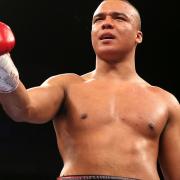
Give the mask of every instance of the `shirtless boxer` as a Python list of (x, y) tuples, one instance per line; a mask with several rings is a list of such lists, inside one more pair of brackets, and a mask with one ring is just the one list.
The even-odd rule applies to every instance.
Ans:
[(32, 88), (26, 90), (24, 86), (18, 77), (18, 72), (12, 63), (10, 56), (7, 53), (0, 56), (1, 73), (6, 77), (1, 79), (0, 86), (1, 93), (0, 98), (2, 106), (5, 111), (14, 121), (41, 124), (53, 120), (59, 151), (65, 164), (58, 179), (120, 179), (160, 180), (157, 169), (157, 161), (159, 160), (163, 175), (166, 180), (180, 180), (180, 107), (178, 101), (172, 94), (158, 87), (152, 86), (141, 78), (137, 73), (135, 67), (135, 54), (136, 46), (142, 42), (142, 33), (140, 29), (140, 17), (138, 12), (132, 5), (125, 1), (121, 0), (105, 0), (98, 7), (93, 15), (92, 26), (92, 43), (96, 56), (96, 65), (95, 70), (82, 76), (74, 74), (62, 74), (51, 77), (39, 86)]

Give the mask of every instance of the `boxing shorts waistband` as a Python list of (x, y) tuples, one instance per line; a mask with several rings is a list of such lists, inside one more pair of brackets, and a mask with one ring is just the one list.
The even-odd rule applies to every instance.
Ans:
[(139, 179), (132, 178), (126, 177), (114, 176), (100, 175), (75, 175), (71, 176), (62, 176), (57, 178), (57, 180), (141, 180)]

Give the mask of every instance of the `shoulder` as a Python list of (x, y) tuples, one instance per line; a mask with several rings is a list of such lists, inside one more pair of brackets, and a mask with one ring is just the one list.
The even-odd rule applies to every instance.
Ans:
[(151, 86), (150, 88), (152, 92), (156, 94), (159, 98), (161, 98), (164, 103), (166, 106), (168, 111), (169, 117), (170, 118), (174, 116), (178, 116), (176, 115), (180, 116), (180, 105), (178, 100), (176, 96), (170, 92), (166, 90), (156, 86)]
[(86, 81), (92, 79), (92, 77), (94, 73), (94, 71), (90, 71), (92, 72), (89, 72), (85, 74), (81, 75), (81, 78), (84, 78), (82, 79)]
[(179, 105), (179, 103), (177, 99), (174, 94), (166, 90), (161, 87), (153, 85), (143, 79), (140, 79), (140, 83), (144, 89), (148, 91), (148, 93), (152, 94), (153, 95), (158, 99), (156, 100), (160, 99), (166, 104), (170, 105), (171, 107), (174, 103), (174, 105)]
[(66, 86), (72, 83), (81, 82), (83, 81), (83, 78), (80, 76), (74, 73), (64, 73), (66, 74), (61, 74), (52, 76), (48, 78), (48, 79), (44, 81), (42, 85), (66, 85)]
[(175, 95), (168, 91), (162, 88), (156, 86), (152, 86), (152, 84), (149, 88), (151, 91), (159, 96), (165, 101), (169, 104), (174, 104), (179, 105), (179, 103), (176, 97), (175, 96)]

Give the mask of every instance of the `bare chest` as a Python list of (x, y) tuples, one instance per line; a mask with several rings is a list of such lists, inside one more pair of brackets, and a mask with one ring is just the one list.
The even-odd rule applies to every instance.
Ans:
[(144, 136), (154, 137), (158, 137), (163, 129), (166, 123), (167, 119), (167, 113), (165, 105), (162, 100), (152, 93), (147, 91), (140, 88), (131, 88), (111, 87), (107, 86), (73, 86), (68, 90), (66, 104), (67, 113), (66, 115), (68, 120), (74, 128), (80, 129), (89, 130), (97, 129), (107, 127), (113, 127), (120, 131), (126, 130), (135, 132)]

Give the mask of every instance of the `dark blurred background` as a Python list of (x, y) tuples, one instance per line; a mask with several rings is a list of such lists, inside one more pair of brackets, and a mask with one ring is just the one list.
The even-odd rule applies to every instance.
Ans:
[[(39, 85), (50, 76), (61, 73), (73, 72), (78, 74), (82, 74), (87, 72), (93, 70), (95, 63), (95, 56), (91, 46), (90, 35), (92, 15), (97, 6), (102, 1), (98, 0), (81, 1), (83, 0), (70, 1), (46, 0), (19, 0), (15, 1), (9, 0), (0, 0), (0, 21), (4, 22), (10, 26), (14, 33), (16, 38), (16, 45), (11, 54), (14, 61), (19, 71), (21, 79), (27, 88)], [(143, 42), (138, 48), (136, 56), (136, 67), (139, 74), (150, 83), (154, 85), (159, 86), (174, 94), (179, 101), (180, 95), (178, 80), (179, 68), (178, 64), (179, 58), (179, 34), (180, 27), (177, 1), (142, 1), (134, 0), (130, 1), (139, 9), (142, 19), (142, 30), (144, 34), (144, 38)], [(62, 161), (57, 149), (55, 134), (53, 129), (52, 122), (41, 125), (37, 125), (22, 123), (15, 123), (7, 116), (0, 107), (0, 180), (16, 179), (21, 180), (55, 180), (59, 174), (62, 167)]]

